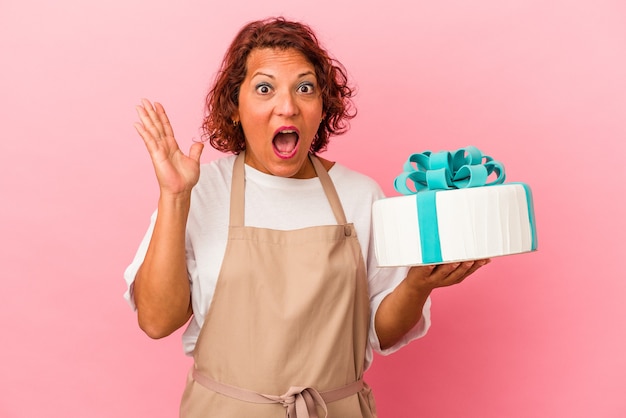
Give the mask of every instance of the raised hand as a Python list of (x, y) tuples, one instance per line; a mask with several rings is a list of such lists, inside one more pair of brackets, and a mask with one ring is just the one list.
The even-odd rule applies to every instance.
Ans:
[(153, 104), (146, 99), (142, 99), (142, 104), (136, 107), (140, 122), (136, 122), (134, 126), (143, 140), (150, 155), (155, 170), (161, 193), (174, 196), (188, 194), (198, 181), (200, 172), (200, 158), (204, 144), (195, 142), (191, 147), (188, 156), (181, 151), (175, 138), (173, 130), (162, 104), (156, 102)]

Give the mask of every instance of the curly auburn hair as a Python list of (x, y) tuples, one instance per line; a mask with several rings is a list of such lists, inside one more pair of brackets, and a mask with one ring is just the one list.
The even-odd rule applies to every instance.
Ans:
[(345, 133), (349, 127), (348, 121), (357, 115), (351, 99), (354, 92), (348, 84), (346, 71), (342, 64), (330, 57), (327, 51), (320, 45), (316, 36), (310, 27), (302, 23), (289, 21), (279, 17), (249, 23), (242, 28), (234, 39), (226, 53), (214, 83), (206, 98), (206, 114), (202, 126), (204, 140), (208, 140), (213, 147), (220, 151), (238, 154), (245, 149), (245, 138), (241, 125), (233, 123), (232, 116), (237, 112), (239, 91), (247, 72), (247, 59), (252, 50), (268, 48), (281, 50), (294, 49), (302, 53), (315, 68), (316, 77), (321, 90), (324, 117), (312, 142), (310, 152), (316, 153), (326, 149), (330, 135), (339, 135)]

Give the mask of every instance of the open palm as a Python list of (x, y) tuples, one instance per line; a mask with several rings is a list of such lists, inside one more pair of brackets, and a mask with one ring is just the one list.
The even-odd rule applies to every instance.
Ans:
[(203, 147), (203, 143), (195, 143), (191, 146), (188, 157), (181, 151), (175, 138), (171, 124), (162, 105), (156, 102), (153, 104), (146, 99), (142, 99), (142, 104), (136, 107), (141, 122), (135, 123), (135, 127), (142, 138), (150, 155), (155, 170), (161, 193), (176, 195), (189, 193), (198, 181), (200, 172), (200, 158)]

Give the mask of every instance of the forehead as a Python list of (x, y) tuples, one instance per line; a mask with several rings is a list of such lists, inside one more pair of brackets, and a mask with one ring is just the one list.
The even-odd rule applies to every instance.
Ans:
[(315, 75), (315, 70), (313, 64), (298, 50), (291, 48), (287, 49), (269, 48), (256, 48), (251, 51), (246, 61), (247, 77), (253, 76), (258, 71), (268, 71), (273, 73), (277, 72), (286, 71), (290, 72), (296, 70), (300, 73), (307, 71), (311, 71)]

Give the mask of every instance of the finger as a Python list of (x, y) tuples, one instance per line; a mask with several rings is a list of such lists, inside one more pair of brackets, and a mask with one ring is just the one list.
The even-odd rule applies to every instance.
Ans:
[(455, 278), (449, 278), (456, 284), (463, 282), (477, 267), (475, 262), (466, 262), (462, 264), (462, 268), (457, 269), (454, 273)]
[(161, 124), (166, 137), (174, 138), (174, 134), (173, 129), (164, 108), (161, 103), (155, 102), (154, 105), (157, 117), (158, 117)]
[(136, 108), (137, 113), (145, 131), (151, 135), (153, 140), (158, 141), (162, 139), (163, 135), (156, 126), (154, 121), (145, 105), (137, 105)]
[(471, 274), (480, 268), (484, 266), (490, 262), (492, 260), (488, 259), (484, 259), (482, 260), (476, 260), (474, 264), (468, 273), (469, 274)]
[(433, 274), (433, 279), (439, 282), (443, 286), (445, 286), (453, 284), (458, 283), (464, 279), (465, 275), (472, 267), (474, 263), (473, 261), (460, 262), (443, 265), (441, 265), (438, 271)]
[(142, 123), (137, 122), (133, 125), (143, 140), (144, 143), (150, 154), (152, 154), (157, 151), (158, 145), (151, 134), (147, 131)]
[(463, 280), (475, 272), (479, 269), (492, 261), (489, 259), (485, 259), (483, 260), (476, 260), (472, 266), (464, 275), (461, 280), (462, 281)]
[(453, 263), (449, 263), (437, 265), (431, 276), (436, 280), (440, 280), (448, 276), (461, 267), (463, 263), (457, 262)]
[(144, 112), (144, 118), (146, 115), (149, 120), (148, 124), (142, 120), (142, 121), (155, 137), (155, 139), (163, 139), (165, 136), (164, 128), (157, 114), (155, 109), (150, 101), (145, 98), (141, 100)]

